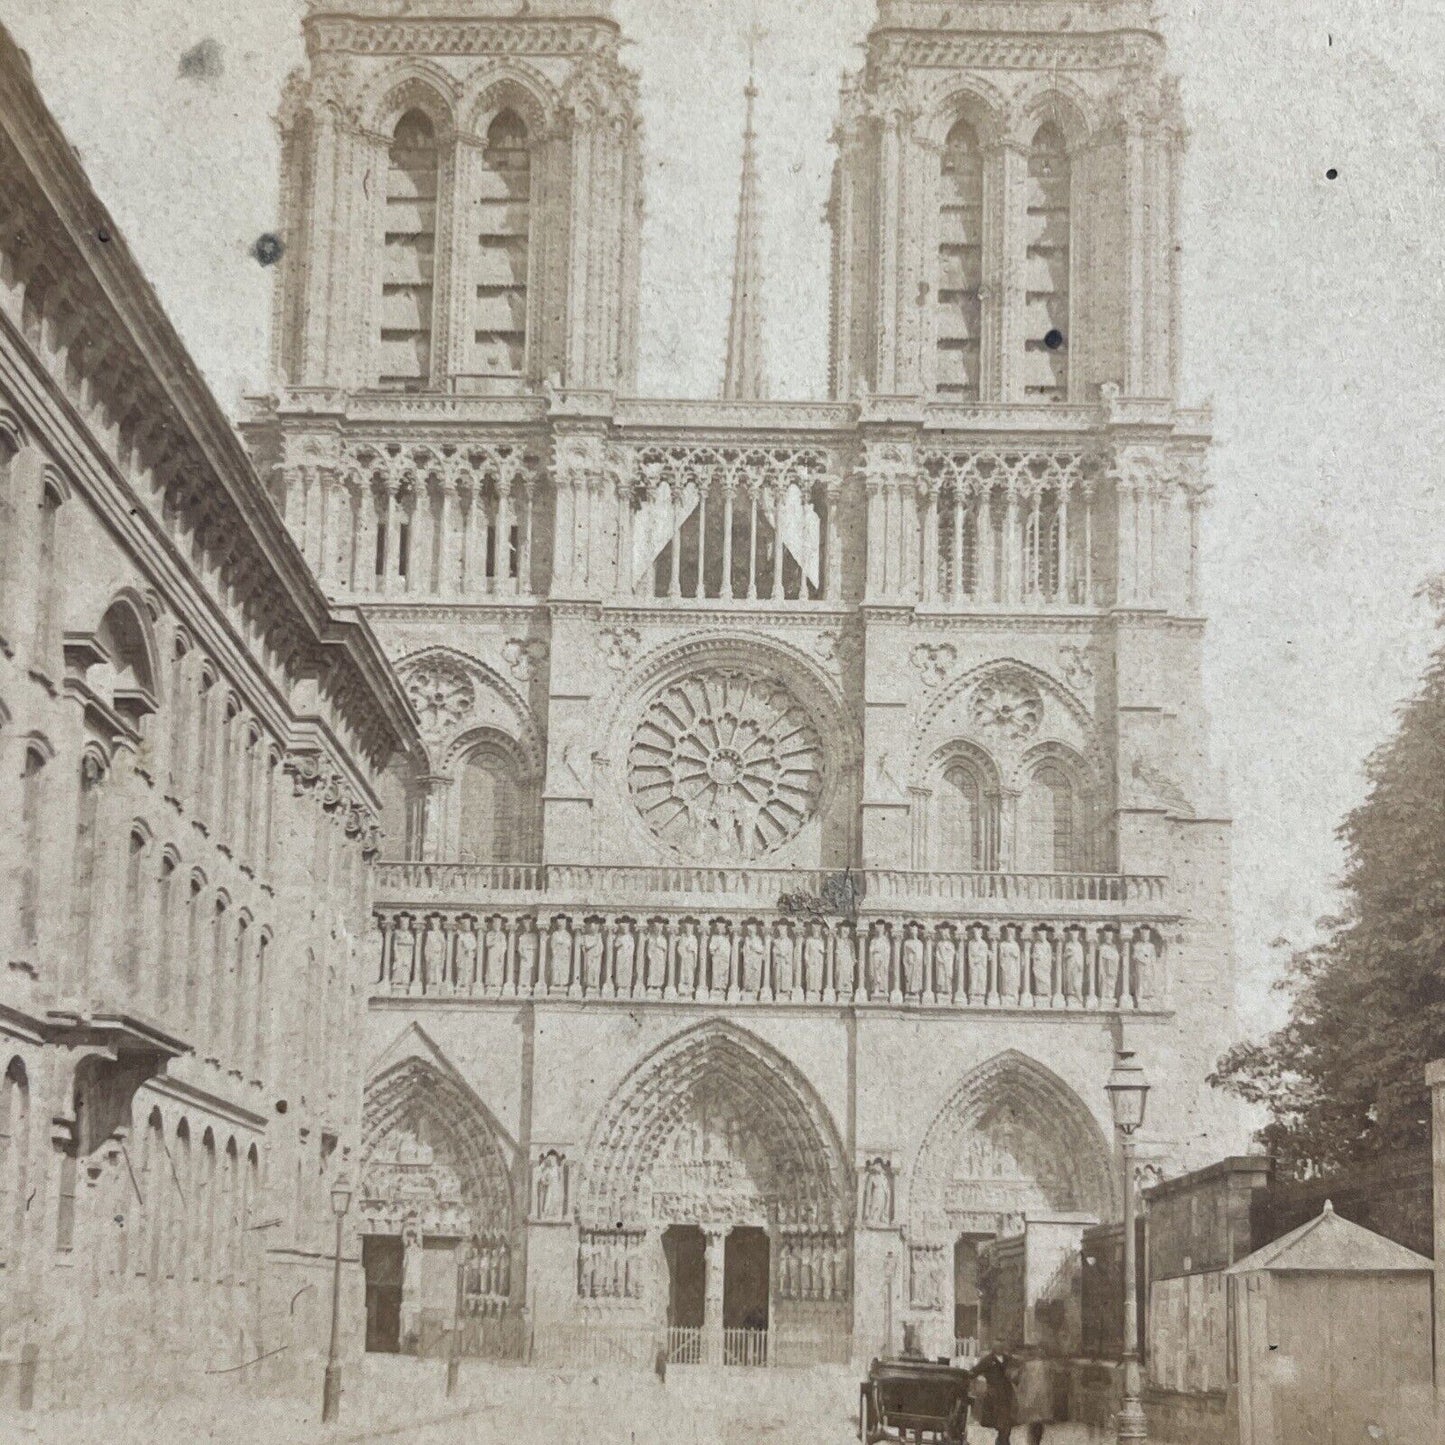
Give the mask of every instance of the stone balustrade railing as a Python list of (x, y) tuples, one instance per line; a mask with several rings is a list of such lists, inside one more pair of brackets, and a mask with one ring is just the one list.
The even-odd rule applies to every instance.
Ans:
[[(376, 869), (377, 899), (388, 904), (421, 904), (433, 902), (551, 902), (570, 907), (579, 899), (605, 900), (609, 905), (650, 904), (663, 908), (744, 903), (787, 908), (791, 899), (797, 912), (847, 913), (850, 900), (884, 912), (894, 903), (932, 914), (962, 905), (979, 914), (1009, 914), (1025, 903), (1040, 913), (1111, 918), (1137, 910), (1156, 916), (1167, 904), (1167, 879), (1158, 875), (974, 873), (867, 868), (841, 873), (820, 870), (722, 867), (553, 864), (548, 865), (385, 862)], [(809, 908), (810, 900), (822, 900), (822, 907)]]
[(1162, 1008), (1168, 993), (1163, 933), (1155, 922), (1063, 923), (1018, 909), (1009, 919), (869, 917), (860, 922), (743, 913), (656, 916), (581, 908), (552, 913), (511, 906), (504, 909), (378, 907), (373, 945), (373, 991), (377, 997), (496, 1000), (550, 999), (804, 1005), (879, 1005), (1104, 1011)]

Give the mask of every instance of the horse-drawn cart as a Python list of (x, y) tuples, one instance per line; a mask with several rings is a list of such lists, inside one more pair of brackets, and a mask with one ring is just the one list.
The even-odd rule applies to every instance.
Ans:
[(966, 1441), (971, 1375), (967, 1369), (920, 1360), (873, 1360), (866, 1379), (860, 1386), (859, 1431), (863, 1445), (882, 1441), (943, 1442), (947, 1445), (962, 1445)]

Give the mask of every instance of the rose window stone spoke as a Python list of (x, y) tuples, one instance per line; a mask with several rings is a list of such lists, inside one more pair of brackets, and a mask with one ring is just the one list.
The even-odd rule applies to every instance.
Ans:
[(642, 819), (657, 837), (680, 853), (702, 860), (746, 861), (766, 856), (795, 836), (815, 813), (821, 786), (821, 741), (807, 713), (785, 687), (761, 675), (735, 671), (712, 671), (694, 674), (667, 687), (650, 703), (634, 733), (629, 753), (628, 786)]

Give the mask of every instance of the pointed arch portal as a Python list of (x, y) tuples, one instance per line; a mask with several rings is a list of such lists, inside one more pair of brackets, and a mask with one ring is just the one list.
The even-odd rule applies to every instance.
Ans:
[(1101, 1128), (1074, 1091), (1043, 1065), (1011, 1049), (977, 1067), (959, 1085), (929, 1127), (915, 1165), (910, 1192), (910, 1235), (914, 1243), (943, 1243), (964, 1234), (991, 1235), (1009, 1232), (1028, 1213), (1069, 1211), (1113, 1217), (1114, 1187), (1109, 1146)]
[(677, 1225), (777, 1226), (840, 1234), (849, 1226), (851, 1198), (841, 1141), (827, 1111), (794, 1066), (759, 1039), (726, 1023), (710, 1023), (684, 1034), (650, 1056), (624, 1081), (599, 1121), (588, 1149), (582, 1199), (583, 1224), (598, 1227)]
[(467, 1335), (491, 1341), (481, 1323), (505, 1314), (515, 1277), (516, 1224), (511, 1172), (498, 1127), (477, 1098), (460, 1081), (428, 1061), (413, 1056), (376, 1076), (366, 1090), (361, 1161), (360, 1210), (367, 1292), (367, 1348), (372, 1351), (432, 1354), (443, 1348), (455, 1306), (458, 1269), (462, 1271)]

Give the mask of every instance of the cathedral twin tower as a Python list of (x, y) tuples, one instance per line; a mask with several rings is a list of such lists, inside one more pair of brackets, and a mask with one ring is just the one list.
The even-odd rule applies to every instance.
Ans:
[(1212, 1156), (1215, 1121), (1200, 1086), (1227, 1034), (1232, 991), (1225, 821), (1207, 762), (1197, 573), (1208, 416), (1179, 405), (1179, 109), (1145, 0), (881, 0), (862, 70), (844, 85), (833, 180), (830, 399), (806, 404), (762, 399), (750, 113), (723, 400), (655, 400), (636, 396), (642, 158), (637, 93), (607, 1), (312, 4), (306, 24), (308, 65), (283, 100), (282, 258), (275, 310), (275, 395), (250, 402), (244, 430), (277, 505), (328, 595), (371, 623), (417, 711), (424, 747), (387, 777), (388, 857), (376, 870), (376, 931), (367, 944), (367, 1102), (360, 1191), (374, 1348), (426, 1348), (453, 1300), (414, 1259), (428, 1245), (470, 1251), (474, 1311), (527, 1320), (534, 1350), (566, 1358), (580, 1323), (625, 1343), (667, 1323), (719, 1358), (726, 1329), (762, 1331), (799, 1361), (878, 1346), (884, 1317), (915, 1320), (932, 1348), (976, 1333), (990, 1241), (1031, 1229), (1076, 1231), (1117, 1209), (1103, 1082), (1121, 1041), (1159, 1073), (1152, 1152), (1161, 1169)]

